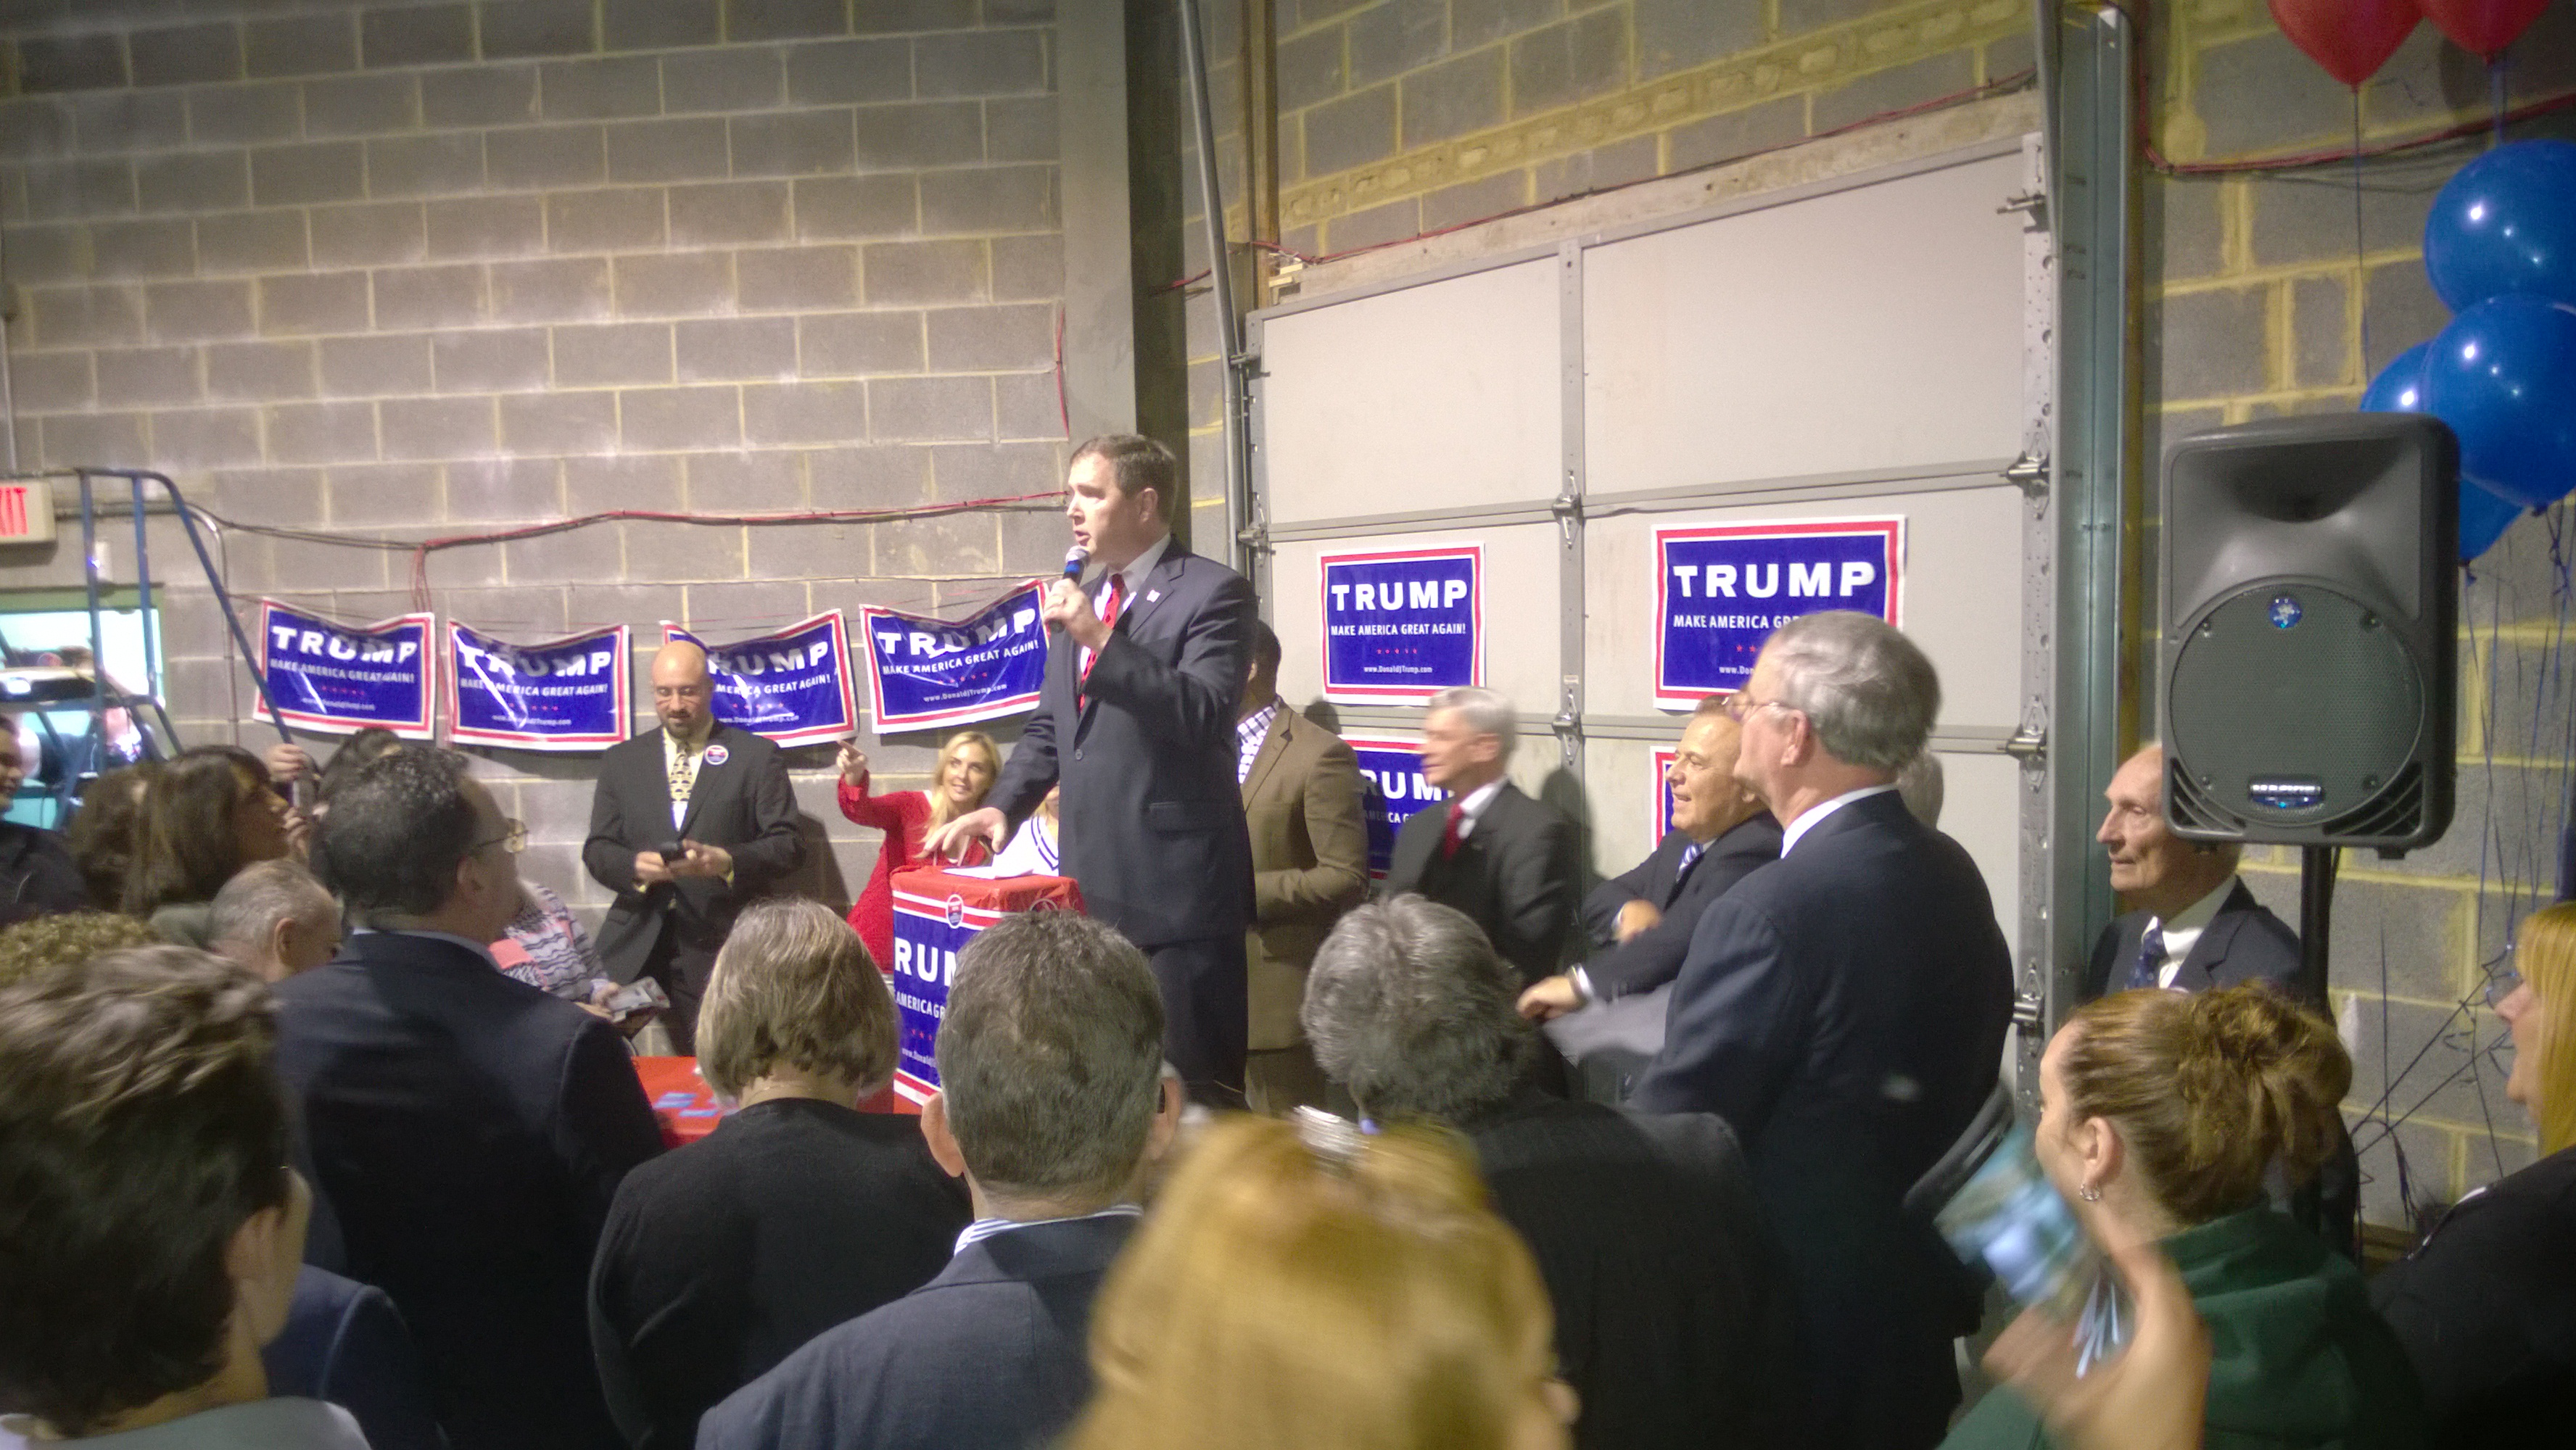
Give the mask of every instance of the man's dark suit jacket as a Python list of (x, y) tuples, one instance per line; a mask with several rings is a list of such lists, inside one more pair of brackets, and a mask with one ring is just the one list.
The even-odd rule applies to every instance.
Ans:
[(1498, 1212), (1527, 1240), (1554, 1303), (1557, 1361), (1582, 1404), (1574, 1435), (1578, 1450), (1652, 1450), (1725, 1444), (1768, 1447), (1797, 1444), (1805, 1407), (1798, 1385), (1794, 1309), (1734, 1135), (1720, 1119), (1705, 1113), (1654, 1115), (1556, 1099), (1526, 1089), (1509, 1105), (1465, 1124)]
[(284, 1328), (260, 1351), (271, 1395), (313, 1398), (341, 1406), (357, 1420), (371, 1450), (447, 1450), (447, 1441), (435, 1417), (418, 1348), (393, 1301), (381, 1290), (308, 1264), (299, 1271)]
[[(1762, 810), (1714, 839), (1685, 876), (1679, 870), (1681, 856), (1692, 840), (1683, 830), (1668, 831), (1647, 859), (1628, 873), (1604, 881), (1587, 896), (1582, 908), (1585, 927), (1605, 949), (1582, 964), (1597, 997), (1606, 1000), (1648, 992), (1677, 978), (1699, 918), (1709, 905), (1758, 868), (1777, 859), (1782, 835), (1778, 822)], [(1661, 921), (1622, 944), (1613, 944), (1617, 914), (1631, 901), (1647, 900), (1661, 912)]]
[(1225, 566), (1191, 553), (1176, 538), (1124, 605), (1086, 681), (1077, 680), (1079, 647), (1062, 631), (1052, 633), (1040, 699), (987, 801), (1019, 826), (1060, 782), (1059, 838), (1064, 868), (1080, 887), (1086, 913), (1116, 928), (1142, 949), (1243, 935), (1253, 919), (1253, 872), (1239, 785), (1235, 714), (1247, 670), (1256, 603), (1248, 582)]
[[(596, 936), (602, 959), (616, 981), (631, 981), (642, 972), (664, 932), (673, 933), (672, 970), (683, 980), (702, 983), (739, 910), (802, 865), (804, 851), (792, 789), (776, 744), (747, 731), (718, 723), (707, 744), (724, 746), (729, 757), (721, 764), (700, 763), (683, 823), (672, 826), (663, 728), (618, 743), (601, 756), (583, 861), (592, 878), (617, 893)], [(634, 857), (680, 837), (723, 848), (733, 855), (734, 879), (694, 878), (638, 891)]]
[(618, 1446), (590, 1357), (584, 1291), (594, 1247), (624, 1172), (661, 1152), (660, 1134), (619, 1034), (605, 1021), (501, 974), (488, 959), (451, 940), (364, 932), (351, 937), (336, 961), (279, 984), (278, 1073), (299, 1109), (316, 1190), (336, 1213), (348, 1275), (386, 1290), (422, 1348), (437, 1411), (457, 1449)]
[(1558, 972), (1571, 931), (1580, 870), (1576, 829), (1564, 816), (1506, 781), (1477, 818), (1453, 857), (1444, 860), (1439, 849), (1446, 833), (1446, 803), (1430, 806), (1405, 819), (1393, 845), (1381, 896), (1415, 892), (1466, 915), (1483, 929), (1498, 953), (1518, 969), (1526, 985)]
[[(2184, 958), (2171, 989), (2193, 993), (2253, 980), (2267, 980), (2286, 993), (2295, 991), (2301, 947), (2296, 933), (2257, 900), (2240, 879)], [(2097, 941), (2089, 969), (2090, 998), (2123, 989), (2138, 957), (2146, 925), (2153, 913), (2137, 911), (2116, 918)]]
[(912, 1294), (826, 1332), (702, 1417), (696, 1450), (1022, 1450), (1051, 1444), (1086, 1404), (1091, 1388), (1086, 1342), (1092, 1306), (1108, 1267), (1135, 1227), (1135, 1218), (1123, 1215), (1012, 1229), (968, 1246), (935, 1279)]
[(1632, 1101), (1646, 1112), (1716, 1111), (1742, 1138), (1770, 1224), (1781, 1240), (1802, 1307), (1808, 1387), (1828, 1444), (1926, 1447), (1939, 1440), (1959, 1392), (1949, 1339), (1974, 1327), (1979, 1307), (1931, 1225), (1904, 1216), (1902, 1195), (1962, 1134), (1996, 1082), (2012, 996), (2010, 953), (1975, 865), (1958, 843), (1918, 823), (1893, 790), (1845, 805), (1815, 825), (1777, 864), (1757, 870), (1704, 913), (1672, 996), (1665, 1044)]

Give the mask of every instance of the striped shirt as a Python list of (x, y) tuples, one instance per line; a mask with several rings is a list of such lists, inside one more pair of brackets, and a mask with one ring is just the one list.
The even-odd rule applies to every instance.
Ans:
[(979, 1218), (970, 1223), (956, 1241), (955, 1252), (962, 1253), (967, 1247), (1008, 1231), (1051, 1224), (1072, 1222), (1117, 1216), (1140, 1217), (1143, 1211), (1140, 1205), (1120, 1203), (1091, 1214), (1043, 1220), (1019, 1221), (1001, 1218)]

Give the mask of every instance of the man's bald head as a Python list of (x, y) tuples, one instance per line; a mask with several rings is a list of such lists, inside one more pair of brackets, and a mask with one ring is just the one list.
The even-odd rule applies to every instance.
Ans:
[(675, 639), (663, 645), (654, 656), (650, 674), (656, 712), (665, 729), (690, 741), (702, 736), (711, 724), (711, 684), (706, 651), (698, 643)]

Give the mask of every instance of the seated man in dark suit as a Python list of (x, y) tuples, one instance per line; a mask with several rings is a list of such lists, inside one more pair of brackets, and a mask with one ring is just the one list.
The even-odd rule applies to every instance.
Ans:
[(2113, 921), (2098, 940), (2091, 959), (2088, 998), (2145, 986), (2194, 992), (2260, 978), (2287, 992), (2295, 988), (2300, 952), (2297, 934), (2254, 898), (2237, 873), (2241, 850), (2236, 844), (2186, 841), (2170, 831), (2162, 807), (2163, 750), (2150, 743), (2123, 763), (2104, 792), (2110, 807), (2095, 838), (2108, 848), (2112, 887), (2130, 910)]
[(1777, 859), (1782, 831), (1758, 797), (1734, 775), (1742, 730), (1725, 712), (1725, 696), (1711, 696), (1701, 702), (1683, 733), (1666, 781), (1672, 796), (1671, 826), (1647, 859), (1631, 871), (1600, 883), (1583, 902), (1583, 923), (1601, 950), (1584, 964), (1533, 985), (1519, 998), (1520, 1013), (1537, 1021), (1549, 1020), (1590, 1002), (1638, 995), (1668, 984), (1677, 976), (1698, 922), (1706, 907), (1754, 870)]
[(436, 1410), (457, 1449), (618, 1447), (591, 1361), (584, 1295), (592, 1254), (620, 1178), (661, 1150), (661, 1137), (618, 1032), (603, 1019), (501, 974), (486, 950), (521, 907), (515, 856), (525, 837), (452, 752), (410, 747), (369, 764), (335, 794), (314, 846), (316, 873), (339, 894), (357, 928), (335, 961), (280, 983), (279, 1074), (298, 1105), (317, 1188), (335, 1211), (349, 1276), (385, 1289), (419, 1340)]
[(2012, 997), (2010, 954), (1976, 865), (1956, 842), (1921, 824), (1900, 798), (1895, 778), (1924, 748), (1940, 705), (1938, 676), (1919, 648), (1875, 616), (1832, 610), (1796, 618), (1772, 633), (1731, 710), (1744, 727), (1737, 771), (1784, 825), (1783, 856), (1707, 908), (1674, 988), (1665, 1042), (1633, 1098), (1646, 1111), (1715, 1111), (1737, 1131), (1799, 1298), (1807, 1389), (1820, 1438), (1829, 1445), (1927, 1447), (1941, 1439), (1959, 1391), (1950, 1340), (1976, 1327), (1980, 1306), (1930, 1224), (1906, 1216), (1902, 1196), (1959, 1138), (1995, 1086)]
[(925, 1106), (921, 1131), (943, 1168), (965, 1177), (976, 1212), (947, 1268), (919, 1290), (826, 1332), (706, 1413), (700, 1421), (697, 1450), (1019, 1450), (1053, 1443), (1091, 1394), (1086, 1341), (1091, 1306), (1111, 1262), (1134, 1230), (1146, 1175), (1168, 1147), (1179, 1120), (1183, 1085), (1162, 1069), (1163, 1016), (1155, 978), (1143, 954), (1105, 924), (1067, 912), (1007, 916), (961, 951), (935, 1050), (942, 1091)]
[(1405, 820), (1393, 845), (1382, 897), (1415, 892), (1464, 913), (1483, 930), (1496, 949), (1531, 985), (1559, 970), (1570, 932), (1580, 869), (1576, 828), (1553, 808), (1522, 793), (1505, 775), (1517, 728), (1510, 700), (1491, 690), (1461, 687), (1433, 695), (1424, 720), (1423, 776), (1450, 798)]
[(1498, 1211), (1528, 1241), (1554, 1304), (1557, 1364), (1582, 1405), (1573, 1440), (1584, 1449), (1791, 1445), (1803, 1402), (1796, 1389), (1794, 1319), (1733, 1133), (1709, 1113), (1655, 1115), (1549, 1098), (1520, 1082), (1535, 1030), (1515, 1011), (1520, 979), (1462, 915), (1415, 895), (1357, 908), (1327, 938), (1311, 971), (1302, 1016), (1323, 1068), (1374, 1122), (1431, 1121), (1469, 1134)]

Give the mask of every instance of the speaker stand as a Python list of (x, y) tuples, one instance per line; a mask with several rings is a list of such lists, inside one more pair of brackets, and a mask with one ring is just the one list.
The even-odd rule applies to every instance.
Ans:
[(2299, 1002), (2331, 1017), (2327, 992), (2327, 969), (2332, 901), (2339, 859), (2339, 848), (2311, 846), (2301, 848), (2300, 955), (2297, 994)]

